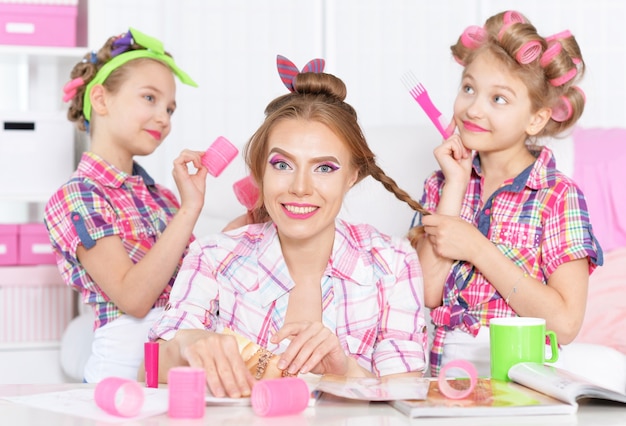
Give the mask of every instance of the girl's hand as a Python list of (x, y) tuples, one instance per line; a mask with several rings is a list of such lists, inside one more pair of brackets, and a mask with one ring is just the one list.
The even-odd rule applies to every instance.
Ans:
[[(201, 159), (205, 152), (188, 150), (183, 150), (173, 163), (174, 165), (172, 173), (180, 195), (181, 201), (181, 207), (185, 206), (199, 212), (203, 208), (206, 186), (206, 179), (208, 171), (202, 164)], [(192, 163), (197, 170), (195, 174), (190, 173), (188, 167), (188, 163)]]
[(343, 350), (336, 335), (320, 322), (313, 322), (304, 321), (286, 324), (271, 338), (271, 342), (276, 344), (288, 337), (291, 341), (285, 352), (281, 356), (277, 367), (291, 374), (303, 373), (326, 374), (346, 375), (349, 367), (349, 359)]
[(442, 171), (447, 182), (459, 182), (467, 184), (471, 172), (472, 160), (471, 150), (467, 149), (463, 144), (462, 140), (458, 134), (453, 134), (434, 150), (434, 155)]
[(459, 217), (449, 216), (438, 214), (433, 214), (422, 217), (422, 221), (426, 235), (437, 255), (454, 260), (462, 260), (474, 263), (471, 258), (481, 252), (480, 244), (488, 241), (480, 232), (477, 228)]
[(234, 336), (217, 333), (205, 330), (179, 330), (176, 334), (174, 339), (178, 341), (178, 345), (181, 357), (188, 362), (191, 367), (201, 368), (205, 370), (208, 386), (214, 396), (236, 398), (250, 395), (255, 380), (247, 368), (240, 354), (237, 342)]

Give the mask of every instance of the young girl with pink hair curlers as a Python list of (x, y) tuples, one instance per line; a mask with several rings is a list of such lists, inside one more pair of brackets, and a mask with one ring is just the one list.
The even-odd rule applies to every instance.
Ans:
[(557, 136), (574, 125), (582, 114), (585, 102), (584, 92), (576, 85), (586, 70), (578, 43), (568, 30), (545, 38), (520, 12), (506, 11), (490, 17), (484, 25), (468, 27), (451, 48), (454, 59), (463, 66), (461, 85), (454, 106), (455, 133), (434, 150), (440, 169), (426, 180), (421, 204), (434, 214), (419, 217), (421, 235), (413, 231), (412, 240), (417, 249), (424, 272), (426, 306), (430, 307), (435, 333), (431, 356), (431, 375), (437, 375), (442, 365), (458, 357), (475, 362), (480, 375), (489, 376), (489, 320), (495, 317), (528, 316), (545, 318), (547, 329), (555, 331), (560, 344), (570, 343), (579, 332), (584, 316), (589, 275), (602, 261), (602, 251), (593, 234), (584, 195), (572, 180), (557, 170), (552, 151), (539, 143), (542, 136)]

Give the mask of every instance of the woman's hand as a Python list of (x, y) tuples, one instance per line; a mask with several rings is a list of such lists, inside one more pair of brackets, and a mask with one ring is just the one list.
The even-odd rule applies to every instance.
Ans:
[(205, 330), (179, 330), (173, 339), (177, 342), (181, 357), (188, 362), (189, 366), (205, 369), (208, 386), (214, 396), (219, 397), (227, 396), (234, 398), (250, 395), (255, 380), (246, 366), (240, 354), (237, 341), (234, 336), (217, 333)]
[(278, 368), (292, 374), (303, 373), (326, 374), (347, 375), (350, 365), (350, 360), (343, 350), (336, 335), (320, 322), (313, 322), (304, 321), (286, 324), (271, 338), (271, 342), (277, 344), (285, 338), (292, 340), (280, 358)]
[[(184, 149), (174, 161), (172, 174), (178, 189), (181, 200), (181, 207), (186, 207), (198, 212), (201, 211), (204, 204), (204, 200), (206, 188), (206, 179), (208, 171), (202, 164), (201, 159), (204, 153), (200, 151), (195, 151)], [(188, 163), (192, 163), (197, 170), (195, 174), (190, 173), (188, 167)]]

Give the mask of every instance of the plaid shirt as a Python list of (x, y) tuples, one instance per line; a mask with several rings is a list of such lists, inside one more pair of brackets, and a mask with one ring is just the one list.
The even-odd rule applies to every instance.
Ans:
[[(68, 181), (51, 197), (46, 206), (44, 219), (56, 254), (58, 266), (65, 282), (80, 292), (83, 303), (94, 305), (96, 329), (123, 314), (110, 300), (88, 274), (77, 258), (76, 250), (80, 243), (89, 250), (97, 239), (114, 235), (120, 237), (132, 261), (136, 263), (148, 252), (178, 209), (179, 203), (172, 192), (154, 183), (153, 179), (135, 162), (132, 175), (126, 174), (93, 153), (84, 152), (76, 170)], [(154, 306), (164, 306), (167, 302), (176, 271)]]
[[(392, 238), (379, 233), (369, 225), (351, 225), (337, 219), (333, 250), (321, 282), (322, 302), (322, 321), (324, 326), (335, 332), (344, 350), (364, 368), (378, 375), (424, 370), (426, 365), (427, 337), (423, 308), (423, 284), (421, 270), (416, 253), (406, 239)], [(269, 342), (270, 337), (283, 326), (290, 292), (295, 286), (283, 257), (275, 225), (269, 222), (245, 227), (200, 239), (190, 246), (172, 291), (169, 304), (150, 332), (150, 339), (172, 339), (177, 329), (203, 329), (221, 331), (227, 327), (276, 353), (284, 351), (287, 340), (277, 347)]]
[[(556, 170), (552, 151), (544, 146), (533, 164), (513, 179), (506, 181), (490, 197), (484, 205), (481, 201), (482, 181), (479, 156), (473, 158), (473, 170), (461, 210), (461, 218), (473, 224), (509, 258), (531, 277), (546, 284), (549, 276), (563, 263), (574, 260), (589, 257), (589, 273), (603, 262), (601, 249), (592, 231), (584, 195), (571, 179)], [(430, 357), (431, 375), (438, 376), (446, 331), (457, 329), (476, 335), (480, 327), (488, 324), (490, 318), (516, 315), (504, 299), (481, 273), (470, 263), (463, 261), (455, 261), (444, 285), (443, 304), (430, 312), (436, 329)], [(422, 203), (427, 210), (435, 211), (440, 198), (444, 182), (443, 174), (438, 170), (426, 180)]]

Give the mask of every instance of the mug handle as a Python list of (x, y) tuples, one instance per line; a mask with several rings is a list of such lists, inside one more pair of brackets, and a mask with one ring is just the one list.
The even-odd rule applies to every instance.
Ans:
[(546, 331), (546, 335), (549, 339), (550, 343), (551, 353), (552, 356), (550, 358), (545, 360), (545, 362), (552, 363), (558, 361), (559, 356), (559, 352), (557, 340), (556, 335), (553, 331)]

